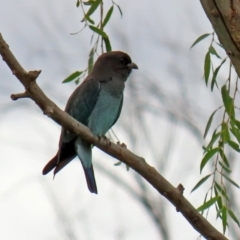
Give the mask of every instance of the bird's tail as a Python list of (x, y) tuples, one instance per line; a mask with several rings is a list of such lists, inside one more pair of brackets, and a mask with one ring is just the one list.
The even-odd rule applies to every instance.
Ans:
[(57, 153), (46, 165), (43, 170), (42, 173), (44, 175), (48, 173), (52, 170), (54, 169), (54, 175), (57, 173), (64, 167), (74, 158), (76, 157), (76, 155), (74, 147), (74, 142), (72, 141), (67, 143), (62, 142), (58, 152)]
[(74, 145), (75, 143), (75, 150), (82, 164), (84, 171), (88, 187), (89, 191), (97, 194), (97, 188), (95, 179), (94, 174), (92, 163), (92, 148), (91, 144), (90, 144), (79, 137), (75, 140)]
[(57, 153), (46, 165), (42, 171), (42, 174), (45, 175), (55, 168), (57, 164), (58, 156), (58, 151)]
[(97, 187), (94, 174), (93, 165), (92, 167), (92, 164), (90, 168), (86, 168), (83, 166), (84, 171), (88, 187), (89, 191), (93, 193), (97, 194)]

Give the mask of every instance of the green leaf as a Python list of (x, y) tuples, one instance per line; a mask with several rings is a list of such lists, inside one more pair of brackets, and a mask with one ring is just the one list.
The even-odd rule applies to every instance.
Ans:
[(230, 124), (232, 128), (233, 128), (237, 127), (236, 123), (236, 119), (230, 119)]
[(214, 115), (219, 109), (219, 108), (215, 110), (211, 115), (207, 123), (206, 128), (204, 132), (204, 140), (208, 132), (212, 122)]
[[(206, 203), (209, 192), (208, 190), (206, 194), (205, 195), (203, 203), (204, 201), (204, 205)], [(201, 214), (203, 214), (204, 210), (203, 211), (202, 209)]]
[(227, 89), (226, 84), (221, 88), (221, 92), (223, 101), (226, 111), (228, 114), (230, 118), (234, 118), (235, 117), (234, 104), (233, 100), (229, 95), (229, 93)]
[(229, 169), (230, 165), (227, 159), (223, 150), (223, 149), (220, 148), (220, 155), (225, 165), (226, 165)]
[(89, 6), (91, 3), (91, 6), (88, 11), (84, 17), (90, 17), (95, 11), (101, 2), (101, 0), (97, 0), (95, 1), (91, 1), (87, 2), (90, 3)]
[[(222, 208), (222, 200), (220, 196), (219, 199), (218, 198), (216, 207), (217, 211), (219, 211), (217, 210)], [(214, 184), (214, 188), (215, 196), (219, 196), (218, 191), (215, 185)]]
[(210, 76), (211, 63), (210, 52), (208, 51), (205, 57), (204, 66), (204, 77), (206, 85), (208, 84), (209, 74)]
[(119, 5), (115, 4), (117, 7), (120, 13), (121, 17), (123, 16), (122, 10), (121, 9)]
[(89, 54), (88, 65), (88, 75), (91, 71), (93, 66), (94, 58), (94, 48), (92, 48)]
[(73, 73), (62, 81), (62, 83), (66, 83), (70, 82), (74, 80), (78, 77), (83, 73), (83, 71), (79, 71), (81, 72), (77, 71)]
[(208, 196), (208, 194), (209, 192), (208, 191), (205, 195), (204, 202), (205, 204)]
[(114, 7), (112, 6), (108, 11), (105, 18), (103, 22), (103, 29), (105, 26), (108, 22), (113, 12)]
[(214, 189), (215, 196), (218, 196), (219, 195), (217, 189), (215, 185), (214, 186), (213, 185)]
[(108, 38), (107, 34), (102, 30), (92, 25), (89, 25), (89, 28), (93, 31), (100, 35), (104, 38)]
[(214, 41), (217, 45), (224, 49), (223, 45), (215, 41)]
[(234, 221), (238, 224), (239, 228), (240, 227), (240, 223), (238, 219), (233, 212), (229, 209), (227, 209), (228, 213), (233, 220)]
[[(222, 202), (221, 197), (219, 197), (219, 198), (215, 204), (214, 204), (217, 214), (216, 213), (216, 218), (217, 220), (220, 216), (221, 219), (221, 214)], [(216, 191), (216, 189), (214, 186), (214, 188), (216, 195), (217, 197), (218, 195)], [(221, 207), (221, 208), (219, 207), (220, 205)]]
[(231, 141), (230, 140), (230, 136), (227, 123), (225, 122), (223, 122), (221, 126), (222, 126), (222, 129), (221, 134), (222, 132), (221, 136), (224, 143)]
[(122, 162), (120, 161), (116, 163), (115, 162), (114, 166), (118, 166), (122, 164)]
[(197, 208), (197, 212), (198, 210), (199, 212), (209, 208), (211, 206), (219, 199), (217, 198), (221, 198), (219, 196), (215, 196), (217, 197), (212, 198), (208, 201), (204, 203), (204, 204)]
[(95, 1), (94, 0), (90, 0), (87, 2), (83, 2), (84, 5), (91, 5), (95, 3)]
[(239, 121), (236, 119), (234, 119), (234, 123), (236, 127), (240, 130), (240, 121)]
[(240, 188), (238, 184), (231, 179), (229, 177), (222, 173), (222, 176), (235, 186), (235, 187)]
[(92, 24), (94, 24), (94, 22), (90, 17), (86, 15), (82, 21), (81, 21), (82, 23), (85, 19), (86, 20)]
[(234, 127), (230, 128), (230, 130), (237, 140), (239, 144), (240, 142), (240, 133), (238, 129)]
[(240, 152), (239, 145), (240, 144), (238, 144), (233, 141), (229, 140), (228, 142), (229, 146), (231, 146), (235, 151)]
[(222, 86), (221, 91), (223, 101), (225, 108), (229, 108), (228, 107), (230, 103), (229, 102), (229, 94), (227, 89), (226, 84)]
[(214, 71), (211, 84), (211, 91), (213, 91), (213, 88), (216, 83), (216, 78), (219, 71), (223, 64), (225, 63), (226, 59), (226, 57), (221, 63)]
[(205, 150), (206, 152), (210, 150), (211, 149), (213, 145), (216, 141), (221, 135), (221, 132), (216, 133), (216, 132), (215, 130), (212, 136), (211, 140)]
[(206, 33), (208, 34), (204, 34), (197, 38), (191, 46), (190, 49), (192, 48), (198, 43), (210, 35), (212, 34), (210, 33)]
[(232, 172), (230, 168), (229, 170), (228, 166), (227, 168), (224, 163), (220, 161), (218, 161), (219, 165), (228, 173), (230, 174)]
[[(214, 184), (215, 189), (216, 187), (217, 192), (221, 194), (223, 196), (228, 200), (228, 197), (226, 192), (225, 189), (223, 189), (216, 181)], [(220, 194), (215, 194), (218, 195)]]
[(215, 49), (212, 45), (210, 45), (209, 50), (209, 52), (213, 55), (214, 55), (220, 59), (222, 58), (218, 55), (218, 54)]
[(201, 179), (194, 187), (191, 191), (191, 193), (194, 191), (204, 183), (212, 174), (210, 174), (206, 176)]
[(223, 229), (224, 235), (226, 230), (227, 224), (227, 211), (225, 206), (223, 206), (222, 210), (221, 208), (222, 212), (222, 221)]
[(78, 83), (79, 85), (80, 78), (77, 78), (75, 81), (76, 86)]
[[(222, 218), (221, 214), (222, 212), (222, 207), (220, 210), (217, 206), (216, 208), (217, 212), (216, 219), (220, 218), (218, 217)], [(216, 205), (215, 204), (215, 206), (216, 206)]]
[(97, 1), (93, 1), (83, 2), (84, 5), (89, 5), (90, 7), (87, 13), (86, 13), (81, 21), (81, 22), (86, 21), (91, 22), (89, 23), (94, 24), (94, 22), (90, 17), (96, 10), (101, 2), (101, 0), (95, 0)]
[(219, 148), (215, 148), (213, 149), (208, 151), (205, 155), (201, 162), (200, 167), (200, 173), (201, 173), (203, 169), (206, 164), (213, 156), (215, 154), (218, 152), (219, 152)]
[(80, 0), (77, 0), (76, 7), (79, 7), (80, 3)]
[(111, 52), (112, 51), (111, 44), (108, 38), (103, 38), (105, 44), (106, 50), (107, 52)]

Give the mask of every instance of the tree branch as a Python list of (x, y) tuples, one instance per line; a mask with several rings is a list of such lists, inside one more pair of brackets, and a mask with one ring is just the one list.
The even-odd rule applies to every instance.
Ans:
[(36, 79), (40, 73), (40, 71), (34, 71), (26, 72), (14, 56), (0, 33), (0, 53), (12, 72), (24, 86), (26, 92), (23, 94), (19, 94), (15, 95), (16, 99), (22, 97), (29, 97), (42, 109), (43, 113), (70, 131), (79, 135), (87, 141), (93, 144), (103, 151), (115, 158), (125, 163), (141, 175), (146, 180), (161, 194), (173, 204), (176, 208), (199, 233), (207, 239), (216, 240), (227, 240), (227, 238), (214, 228), (184, 197), (182, 193), (183, 189), (182, 187), (177, 188), (173, 187), (170, 183), (157, 172), (156, 169), (147, 164), (144, 159), (136, 155), (127, 149), (119, 145), (112, 143), (109, 145), (103, 138), (99, 139), (96, 135), (95, 137), (88, 128), (74, 119), (65, 112), (58, 108), (43, 92), (36, 83)]
[(240, 78), (240, 46), (239, 35), (240, 29), (239, 18), (240, 12), (239, 1), (229, 0), (200, 0), (202, 6), (214, 29), (218, 37), (220, 42), (223, 46), (226, 52), (235, 68), (238, 75)]
[(11, 95), (11, 99), (15, 101), (16, 100), (20, 99), (21, 98), (29, 98), (29, 95), (27, 91), (25, 91), (25, 92), (17, 94), (13, 94)]

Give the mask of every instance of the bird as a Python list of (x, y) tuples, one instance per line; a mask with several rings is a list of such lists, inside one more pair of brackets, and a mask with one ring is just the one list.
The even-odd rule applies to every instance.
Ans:
[[(94, 65), (91, 72), (75, 90), (70, 97), (66, 105), (65, 111), (72, 117), (86, 126), (91, 130), (94, 135), (100, 136), (104, 136), (107, 132), (117, 121), (120, 115), (123, 103), (123, 94), (126, 82), (133, 68), (138, 70), (138, 66), (133, 62), (128, 54), (121, 51), (110, 51), (99, 56)], [(91, 193), (98, 193), (92, 162), (92, 145), (79, 136), (62, 127), (60, 137), (58, 150), (55, 156), (47, 163), (42, 172), (43, 176), (54, 169), (54, 176), (71, 161), (77, 156), (80, 160), (83, 168), (88, 188)]]

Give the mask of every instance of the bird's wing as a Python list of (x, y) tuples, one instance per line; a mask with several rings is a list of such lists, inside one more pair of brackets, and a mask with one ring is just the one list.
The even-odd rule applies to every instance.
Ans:
[[(73, 93), (69, 99), (65, 110), (68, 114), (78, 121), (85, 125), (87, 125), (88, 120), (98, 99), (99, 94), (100, 90), (100, 83), (98, 80), (92, 79), (88, 79), (90, 80), (85, 80)], [(76, 136), (76, 135), (64, 129), (62, 129), (62, 131), (59, 143), (60, 157), (59, 157), (61, 161), (62, 155), (65, 156), (64, 152), (68, 150), (73, 143)]]
[[(71, 116), (78, 121), (85, 125), (87, 125), (88, 119), (91, 114), (96, 103), (99, 95), (100, 89), (100, 82), (94, 79), (88, 79), (90, 80), (85, 81), (77, 88), (76, 89), (70, 97), (66, 106), (65, 111)], [(61, 138), (60, 137), (59, 147), (61, 146), (62, 142), (70, 142), (75, 138), (75, 134), (73, 134), (66, 130), (62, 129)]]
[(89, 117), (98, 99), (99, 94), (100, 90), (100, 83), (99, 81), (94, 79), (89, 79), (91, 80), (84, 81), (73, 93), (69, 99), (65, 111), (71, 115), (74, 118), (85, 125), (86, 125)]
[[(93, 79), (88, 79), (83, 82), (73, 93), (69, 99), (65, 111), (78, 121), (87, 126), (88, 119), (97, 101), (99, 95), (100, 89), (100, 81)], [(43, 174), (47, 174), (50, 171), (55, 167), (54, 174), (58, 172), (65, 166), (75, 157), (76, 157), (76, 153), (74, 147), (74, 142), (76, 135), (62, 128), (61, 134), (59, 142), (59, 150), (55, 157), (47, 164), (43, 170)]]

